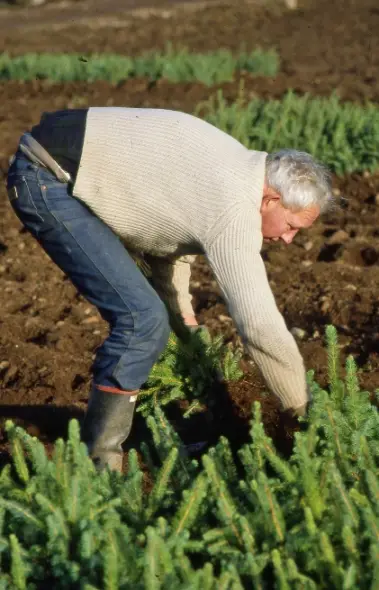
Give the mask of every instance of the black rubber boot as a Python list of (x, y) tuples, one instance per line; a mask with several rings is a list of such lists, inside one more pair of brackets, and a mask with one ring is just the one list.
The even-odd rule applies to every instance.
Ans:
[(113, 388), (100, 388), (93, 386), (91, 391), (87, 410), (82, 427), (82, 439), (87, 445), (89, 454), (98, 469), (103, 469), (107, 466), (112, 470), (122, 472), (122, 462), (123, 458), (122, 445), (129, 435), (131, 430), (136, 402), (139, 390), (120, 393), (113, 393)]

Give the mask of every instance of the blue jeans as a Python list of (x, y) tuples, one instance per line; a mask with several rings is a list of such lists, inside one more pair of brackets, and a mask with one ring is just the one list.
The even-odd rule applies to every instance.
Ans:
[(7, 186), (10, 202), (15, 213), (26, 228), (36, 239), (50, 257), (69, 278), (81, 294), (91, 303), (97, 307), (103, 319), (109, 323), (110, 331), (109, 336), (97, 350), (96, 357), (92, 367), (94, 384), (124, 390), (136, 390), (147, 380), (150, 370), (167, 344), (170, 331), (168, 315), (164, 304), (137, 266), (115, 233), (83, 204), (70, 194), (70, 186), (60, 182), (48, 170), (29, 161), (19, 150), (9, 170)]

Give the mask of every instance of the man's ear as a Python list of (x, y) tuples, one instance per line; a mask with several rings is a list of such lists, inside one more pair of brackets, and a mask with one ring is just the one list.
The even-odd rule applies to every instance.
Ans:
[(267, 187), (268, 188), (265, 187), (263, 195), (261, 207), (261, 211), (263, 210), (267, 211), (272, 209), (278, 205), (280, 201), (280, 196), (277, 192), (272, 189)]

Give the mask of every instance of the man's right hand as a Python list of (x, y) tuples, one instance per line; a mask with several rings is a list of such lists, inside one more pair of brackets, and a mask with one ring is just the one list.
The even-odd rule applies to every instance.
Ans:
[(310, 407), (312, 403), (312, 396), (310, 388), (308, 384), (307, 385), (307, 396), (308, 398), (306, 402), (301, 406), (295, 409), (291, 409), (287, 411), (291, 412), (291, 416), (298, 417), (307, 417)]
[(198, 323), (196, 319), (195, 315), (185, 314), (183, 316), (183, 320), (186, 326), (191, 327), (198, 326)]
[(291, 410), (292, 415), (295, 417), (305, 417), (307, 416), (310, 404), (310, 402), (308, 402), (298, 408), (294, 409)]

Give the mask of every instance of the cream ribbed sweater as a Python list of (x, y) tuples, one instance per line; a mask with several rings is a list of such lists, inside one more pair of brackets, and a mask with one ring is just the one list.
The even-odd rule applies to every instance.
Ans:
[(189, 267), (183, 256), (204, 253), (219, 285), (223, 296), (247, 351), (260, 368), (269, 387), (281, 400), (285, 408), (298, 408), (308, 401), (303, 361), (293, 337), (288, 330), (275, 302), (260, 253), (262, 242), (260, 207), (262, 199), (266, 153), (250, 151), (232, 137), (198, 118), (183, 113), (165, 110), (102, 107), (89, 109), (81, 161), (73, 194), (84, 202), (119, 235), (129, 250), (148, 254), (156, 263), (154, 271), (173, 306), (173, 294), (177, 296), (177, 307), (184, 313), (192, 313), (189, 293)]

